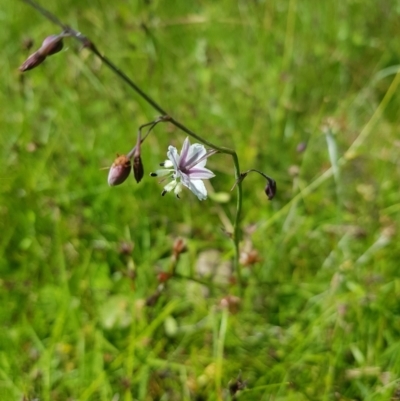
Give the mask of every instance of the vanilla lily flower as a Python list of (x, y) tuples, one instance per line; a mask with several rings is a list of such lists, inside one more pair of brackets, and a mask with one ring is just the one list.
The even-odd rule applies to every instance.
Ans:
[(195, 144), (191, 145), (188, 137), (184, 141), (180, 156), (175, 147), (169, 145), (167, 155), (169, 159), (159, 165), (165, 168), (156, 171), (150, 175), (154, 177), (172, 176), (172, 180), (163, 189), (162, 196), (173, 190), (178, 199), (183, 185), (190, 189), (201, 201), (207, 199), (207, 191), (202, 180), (214, 177), (214, 173), (205, 167), (208, 157), (216, 153), (216, 150), (206, 150), (202, 144)]

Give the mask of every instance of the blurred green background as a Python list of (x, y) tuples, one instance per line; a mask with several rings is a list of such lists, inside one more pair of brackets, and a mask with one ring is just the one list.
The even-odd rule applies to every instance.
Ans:
[[(86, 50), (73, 40), (67, 41), (63, 51), (23, 75), (17, 70), (30, 53), (25, 44), (32, 39), (36, 50), (46, 36), (60, 32), (57, 28), (20, 0), (1, 2), (0, 113), (0, 400), (98, 400), (264, 400), (400, 400), (400, 318), (399, 241), (400, 199), (399, 128), (400, 0), (295, 1), (263, 0), (244, 1), (66, 0), (44, 4), (62, 20), (87, 35), (104, 53), (176, 118), (212, 142), (237, 149), (242, 169), (257, 168), (277, 179), (278, 195), (269, 203), (264, 192), (265, 180), (252, 174), (244, 182), (242, 266), (246, 287), (240, 295), (232, 271), (233, 248), (224, 232), (235, 213), (235, 192), (228, 192), (235, 181), (230, 157), (214, 155), (207, 164), (217, 175), (210, 182), (210, 198), (201, 203), (187, 190), (179, 201), (171, 193), (161, 198), (162, 185), (147, 175), (165, 159), (168, 145), (180, 147), (186, 135), (166, 123), (157, 126), (142, 148), (146, 176), (138, 186), (131, 177), (120, 187), (108, 188), (106, 169), (118, 153), (128, 152), (135, 143), (137, 127), (159, 115)], [(159, 286), (171, 268), (172, 247), (177, 238), (183, 238), (187, 247), (176, 266), (176, 276)], [(235, 394), (245, 381), (246, 388)]]

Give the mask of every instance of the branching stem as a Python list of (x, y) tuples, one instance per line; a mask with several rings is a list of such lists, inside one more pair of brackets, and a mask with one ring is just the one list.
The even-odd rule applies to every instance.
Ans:
[(237, 200), (235, 220), (233, 225), (234, 229), (232, 237), (234, 243), (235, 253), (234, 263), (238, 281), (239, 291), (242, 292), (242, 282), (241, 271), (239, 261), (239, 244), (241, 235), (240, 228), (240, 224), (242, 204), (242, 185), (240, 179), (240, 171), (239, 160), (236, 151), (229, 148), (218, 146), (200, 136), (175, 119), (168, 113), (154, 100), (142, 90), (120, 69), (108, 58), (100, 53), (94, 43), (81, 33), (73, 29), (61, 21), (53, 14), (33, 0), (21, 0), (31, 6), (47, 19), (62, 28), (64, 34), (72, 36), (93, 53), (115, 74), (157, 111), (164, 116), (168, 116), (168, 121), (187, 134), (205, 145), (222, 153), (232, 156), (234, 166), (237, 191)]

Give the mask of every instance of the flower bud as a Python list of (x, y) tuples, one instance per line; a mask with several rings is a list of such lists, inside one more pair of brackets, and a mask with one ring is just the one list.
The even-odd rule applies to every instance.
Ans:
[(23, 72), (30, 70), (36, 67), (42, 63), (46, 58), (46, 56), (42, 54), (37, 51), (28, 57), (28, 58), (19, 68), (20, 71)]
[(62, 50), (63, 46), (63, 36), (61, 35), (53, 35), (46, 37), (43, 42), (42, 45), (38, 51), (41, 55), (48, 56), (55, 54)]
[(133, 166), (133, 171), (136, 182), (139, 183), (143, 177), (144, 174), (144, 170), (140, 155), (134, 157)]
[(265, 188), (265, 192), (269, 200), (271, 200), (273, 199), (275, 195), (277, 190), (276, 181), (270, 178), (268, 178), (268, 183), (266, 187)]
[(114, 186), (122, 184), (126, 180), (130, 173), (131, 169), (131, 162), (126, 156), (122, 155), (117, 157), (111, 167), (109, 171), (108, 179), (108, 183), (110, 186)]

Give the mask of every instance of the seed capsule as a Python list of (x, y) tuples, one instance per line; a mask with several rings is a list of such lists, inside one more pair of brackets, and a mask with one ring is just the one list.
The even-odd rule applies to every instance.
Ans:
[(114, 186), (122, 184), (126, 180), (130, 173), (131, 169), (131, 164), (130, 159), (123, 155), (117, 157), (111, 167), (109, 171), (108, 179), (108, 183), (110, 186)]

